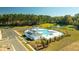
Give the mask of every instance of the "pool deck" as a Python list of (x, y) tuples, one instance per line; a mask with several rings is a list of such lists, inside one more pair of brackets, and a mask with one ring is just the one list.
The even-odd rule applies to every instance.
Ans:
[[(33, 40), (34, 39), (38, 37), (38, 39), (40, 39), (38, 34), (40, 34), (40, 37), (45, 37), (43, 38), (48, 39), (61, 36), (63, 35), (63, 33), (53, 30), (44, 29), (38, 28), (32, 28), (34, 29), (26, 30), (25, 32), (26, 34), (25, 35), (30, 37), (31, 35), (31, 39), (33, 36)], [(28, 32), (31, 32), (31, 34), (26, 33)], [(38, 33), (36, 36), (33, 34)]]

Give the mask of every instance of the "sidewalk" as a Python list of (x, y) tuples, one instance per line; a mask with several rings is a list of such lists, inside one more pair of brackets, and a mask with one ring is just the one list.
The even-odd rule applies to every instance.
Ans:
[[(20, 37), (22, 35), (15, 30), (12, 30), (15, 32), (20, 36), (18, 37), (24, 40), (22, 41), (26, 43), (27, 43), (24, 39), (25, 38)], [(27, 44), (33, 51), (36, 51), (31, 45)]]

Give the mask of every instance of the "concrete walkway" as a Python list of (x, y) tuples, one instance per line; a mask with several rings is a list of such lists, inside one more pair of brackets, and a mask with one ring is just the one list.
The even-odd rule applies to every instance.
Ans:
[[(36, 51), (31, 45), (27, 44), (33, 51)], [(18, 34), (20, 36), (22, 35), (15, 30), (12, 31), (16, 32), (16, 34)], [(18, 37), (24, 40), (22, 41), (26, 42), (24, 39), (25, 38), (20, 37)]]

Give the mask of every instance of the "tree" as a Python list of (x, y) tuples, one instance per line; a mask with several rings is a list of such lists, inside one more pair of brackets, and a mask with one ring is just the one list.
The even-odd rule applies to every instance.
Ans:
[(66, 24), (68, 24), (72, 25), (73, 23), (73, 21), (72, 16), (68, 15), (66, 15), (65, 17), (64, 15), (64, 20)]

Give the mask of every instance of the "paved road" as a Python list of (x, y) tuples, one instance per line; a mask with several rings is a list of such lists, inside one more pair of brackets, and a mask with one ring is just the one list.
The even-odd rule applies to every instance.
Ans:
[(15, 32), (11, 29), (2, 29), (2, 33), (4, 34), (2, 34), (4, 38), (8, 39), (12, 46), (14, 50), (19, 51), (26, 51), (25, 47), (19, 42), (17, 38), (18, 38)]

